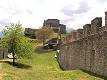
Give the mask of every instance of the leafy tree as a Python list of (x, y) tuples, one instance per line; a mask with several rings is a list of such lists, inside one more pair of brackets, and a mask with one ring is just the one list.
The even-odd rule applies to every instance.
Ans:
[(21, 58), (29, 58), (33, 55), (31, 54), (33, 49), (31, 44), (28, 40), (24, 35), (23, 30), (21, 26), (23, 26), (19, 23), (15, 23), (17, 24), (9, 24), (11, 25), (7, 27), (4, 31), (4, 36), (1, 41), (5, 43), (6, 44), (2, 44), (3, 48), (8, 50), (8, 52), (12, 53), (13, 57), (13, 65), (15, 65), (15, 54), (18, 56), (16, 57), (20, 59)]
[(43, 26), (45, 27), (41, 27), (36, 33), (36, 38), (44, 43), (43, 44), (43, 46), (46, 41), (48, 39), (52, 36), (54, 32), (53, 31), (50, 27), (49, 27)]

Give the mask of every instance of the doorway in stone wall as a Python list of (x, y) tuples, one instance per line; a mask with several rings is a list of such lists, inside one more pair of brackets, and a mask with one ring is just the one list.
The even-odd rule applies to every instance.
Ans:
[(95, 57), (95, 50), (92, 50), (90, 56), (90, 69), (92, 72), (93, 69)]

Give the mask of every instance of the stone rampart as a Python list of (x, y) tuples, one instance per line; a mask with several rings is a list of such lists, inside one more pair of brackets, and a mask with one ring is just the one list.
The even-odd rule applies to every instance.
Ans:
[[(87, 24), (83, 26), (83, 29), (78, 29), (77, 31), (73, 32), (69, 35), (69, 38), (67, 38), (68, 36), (66, 38), (64, 44), (63, 43), (60, 47), (60, 53), (58, 55), (58, 59), (59, 63), (63, 69), (67, 70), (78, 69), (84, 69), (90, 71), (99, 75), (107, 76), (107, 32), (106, 28), (107, 26), (102, 27), (102, 18), (100, 17), (98, 17), (96, 18), (91, 21), (91, 24)], [(106, 20), (105, 23), (107, 23)]]

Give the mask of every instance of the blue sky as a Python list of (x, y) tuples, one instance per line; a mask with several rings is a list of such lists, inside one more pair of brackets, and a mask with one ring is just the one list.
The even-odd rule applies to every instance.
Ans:
[[(56, 18), (61, 20), (61, 24), (62, 23), (67, 25), (67, 27), (76, 29), (81, 28), (85, 24), (90, 23), (91, 20), (96, 17), (103, 17), (103, 20), (104, 20), (104, 12), (107, 11), (107, 0), (0, 0), (0, 29), (1, 31), (4, 27), (2, 26), (8, 25), (10, 23), (15, 23), (19, 21), (22, 23), (24, 28), (27, 27), (34, 28), (38, 28), (43, 25), (42, 24), (45, 19), (52, 18)], [(103, 25), (104, 25), (104, 21), (103, 21)]]

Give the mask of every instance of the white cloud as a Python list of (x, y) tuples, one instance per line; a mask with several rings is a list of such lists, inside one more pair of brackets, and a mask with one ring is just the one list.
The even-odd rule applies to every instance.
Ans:
[[(42, 26), (44, 20), (50, 18), (57, 18), (61, 20), (61, 23), (63, 23), (67, 25), (67, 27), (76, 28), (74, 29), (81, 28), (82, 28), (83, 25), (87, 23), (91, 23), (89, 22), (94, 18), (98, 16), (100, 16), (104, 18), (104, 13), (107, 9), (106, 7), (107, 3), (107, 0), (62, 0), (64, 1), (60, 0), (0, 0), (0, 26), (3, 25), (7, 25), (11, 22), (16, 22), (20, 21), (23, 25), (24, 27), (39, 28), (37, 27)], [(1, 30), (3, 28), (1, 27), (0, 27)], [(62, 11), (63, 10), (65, 11)]]
[[(104, 20), (105, 14), (103, 13), (107, 10), (106, 6), (107, 4), (107, 0), (103, 3), (99, 3), (99, 1), (95, 0), (97, 1), (93, 0), (87, 0), (88, 6), (89, 8), (86, 13), (84, 10), (82, 14), (80, 13), (76, 14), (78, 13), (75, 13), (75, 10), (73, 14), (72, 12), (70, 17), (73, 18), (71, 17), (75, 18), (70, 20), (69, 19), (68, 17), (68, 22), (65, 23), (68, 25), (68, 27), (75, 28), (76, 29), (84, 27), (82, 26), (84, 25), (91, 22), (91, 20), (95, 18), (96, 17), (102, 17), (103, 19), (103, 26), (104, 24)], [(78, 10), (78, 9), (79, 8), (75, 9)], [(84, 9), (86, 8), (85, 6)]]

